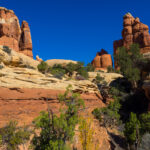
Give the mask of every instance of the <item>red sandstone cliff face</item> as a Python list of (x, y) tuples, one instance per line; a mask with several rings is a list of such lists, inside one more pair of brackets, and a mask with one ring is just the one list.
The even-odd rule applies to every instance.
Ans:
[(22, 22), (22, 26), (20, 29), (20, 26), (19, 21), (17, 17), (12, 10), (7, 10), (6, 8), (0, 7), (0, 45), (7, 46), (15, 50), (15, 51), (23, 53), (28, 56), (33, 57), (32, 50), (32, 43), (30, 30), (27, 22), (25, 21)]
[(120, 40), (114, 41), (114, 53), (115, 53), (117, 48), (122, 46), (126, 46), (124, 47), (129, 48), (130, 45), (134, 43), (138, 43), (141, 49), (141, 53), (145, 53), (150, 52), (150, 40), (149, 27), (146, 25), (142, 23), (141, 23), (139, 18), (135, 18), (129, 13), (127, 13), (123, 18), (123, 22), (122, 39)]
[(106, 51), (102, 49), (101, 51), (97, 53), (95, 58), (93, 59), (92, 64), (96, 71), (97, 70), (106, 70), (108, 66), (112, 66), (112, 60), (111, 55), (106, 52)]

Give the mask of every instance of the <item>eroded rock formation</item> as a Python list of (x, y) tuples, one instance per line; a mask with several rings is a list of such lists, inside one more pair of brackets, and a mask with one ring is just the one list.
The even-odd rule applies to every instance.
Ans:
[(7, 46), (10, 48), (15, 50), (15, 51), (23, 53), (28, 56), (33, 57), (32, 50), (32, 43), (30, 30), (27, 22), (25, 21), (22, 22), (22, 25), (20, 29), (19, 19), (18, 18), (12, 10), (9, 10), (5, 8), (1, 7), (0, 8), (0, 45)]
[(92, 64), (96, 71), (97, 70), (106, 70), (108, 66), (111, 66), (112, 68), (112, 60), (111, 55), (107, 53), (103, 48), (101, 51), (97, 53), (95, 58), (93, 59)]
[(141, 49), (141, 53), (145, 53), (150, 52), (150, 40), (149, 27), (146, 25), (142, 23), (141, 23), (139, 18), (135, 18), (129, 13), (127, 13), (123, 18), (123, 26), (122, 35), (122, 39), (115, 41), (114, 42), (114, 53), (116, 53), (117, 48), (122, 46), (126, 46), (124, 47), (129, 48), (130, 45), (134, 43), (138, 43)]

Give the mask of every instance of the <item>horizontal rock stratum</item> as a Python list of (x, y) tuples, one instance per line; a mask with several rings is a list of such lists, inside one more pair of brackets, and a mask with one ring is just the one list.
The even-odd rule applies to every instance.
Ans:
[(1, 7), (0, 8), (0, 45), (4, 46), (8, 46), (9, 48), (13, 49), (18, 52), (20, 52), (30, 57), (33, 57), (32, 50), (32, 42), (30, 30), (28, 23), (25, 21), (23, 21), (21, 27), (20, 26), (18, 17), (15, 14), (12, 10), (9, 10), (5, 8)]

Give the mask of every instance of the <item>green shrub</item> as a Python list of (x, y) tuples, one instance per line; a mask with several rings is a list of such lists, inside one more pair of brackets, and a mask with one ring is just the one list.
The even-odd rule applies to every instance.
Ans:
[(49, 67), (47, 63), (43, 61), (42, 61), (37, 67), (40, 72), (45, 73), (47, 72)]
[(112, 66), (108, 66), (107, 68), (107, 72), (110, 73), (114, 73), (115, 71), (113, 67)]
[(92, 64), (90, 63), (88, 63), (86, 67), (87, 72), (93, 72), (95, 70)]
[(101, 108), (97, 108), (92, 111), (94, 112), (92, 112), (96, 119), (99, 119), (97, 120), (101, 121), (102, 125), (106, 127), (112, 127), (118, 125), (120, 123), (119, 118), (120, 120), (119, 110), (121, 106), (118, 100), (113, 101), (115, 102), (110, 102), (110, 103), (107, 107)]
[(64, 66), (63, 68), (61, 64), (56, 64), (52, 67), (49, 67), (48, 73), (49, 72), (55, 77), (59, 79), (63, 79), (61, 78), (65, 75), (63, 74), (66, 74), (66, 69), (65, 71)]
[(7, 46), (3, 46), (3, 51), (4, 51), (10, 55), (11, 53), (11, 49)]
[(63, 111), (60, 111), (60, 115), (58, 116), (54, 115), (52, 111), (48, 107), (48, 113), (44, 112), (41, 112), (39, 117), (36, 118), (33, 123), (34, 123), (37, 129), (41, 129), (39, 134), (35, 133), (32, 142), (33, 145), (35, 150), (65, 150), (66, 146), (66, 142), (67, 142), (71, 141), (75, 133), (75, 127), (77, 124), (79, 120), (78, 116), (78, 112), (83, 106), (84, 108), (84, 101), (81, 99), (79, 94), (75, 93), (72, 92), (71, 87), (72, 86), (68, 86), (66, 91), (63, 95), (59, 95), (59, 100), (62, 107), (63, 105), (66, 107), (63, 107)]
[(67, 74), (68, 72), (69, 76), (72, 76), (74, 71), (75, 71), (80, 75), (86, 79), (88, 78), (88, 73), (85, 67), (84, 68), (84, 63), (82, 62), (77, 62), (77, 64), (71, 63), (67, 64), (65, 68)]
[(102, 83), (104, 81), (104, 77), (101, 77), (99, 73), (98, 73), (96, 77), (96, 83), (99, 84), (97, 83)]
[(111, 95), (112, 97), (116, 97), (114, 96), (118, 97), (122, 96), (123, 92), (121, 91), (116, 87), (110, 87), (108, 93), (109, 91), (109, 95)]
[(128, 145), (134, 145), (140, 137), (139, 137), (138, 133), (141, 127), (140, 128), (140, 123), (136, 115), (137, 114), (135, 114), (132, 112), (131, 111), (130, 117), (128, 122), (126, 122), (125, 127), (124, 134), (126, 138), (128, 143), (130, 144)]
[(85, 78), (86, 79), (88, 79), (89, 76), (87, 71), (86, 71), (84, 67), (80, 68), (78, 71), (77, 69), (78, 74)]
[(65, 71), (64, 69), (56, 68), (52, 68), (50, 72), (53, 76), (54, 74), (54, 77), (61, 79), (62, 79), (62, 78), (66, 72)]
[(101, 109), (97, 108), (95, 108), (92, 112), (92, 113), (96, 119), (98, 119), (100, 122), (102, 118), (101, 115)]
[(116, 63), (120, 68), (120, 70), (124, 77), (128, 79), (132, 84), (133, 89), (134, 88), (137, 88), (137, 84), (140, 79), (140, 70), (139, 63), (142, 63), (144, 59), (143, 58), (142, 54), (140, 52), (140, 48), (138, 44), (132, 44), (129, 49), (128, 49), (124, 47), (122, 47), (118, 48), (116, 54), (115, 53), (114, 58)]
[(4, 127), (0, 129), (0, 143), (1, 145), (5, 145), (7, 149), (8, 150), (14, 150), (18, 149), (19, 145), (26, 143), (29, 140), (31, 132), (25, 127), (23, 128), (18, 128), (17, 126), (17, 122), (15, 121), (10, 121), (9, 124)]
[(3, 69), (4, 67), (4, 66), (0, 64), (0, 69)]
[(141, 136), (142, 136), (147, 133), (150, 133), (150, 112), (142, 114), (141, 114), (139, 118), (139, 119), (141, 126), (140, 132)]

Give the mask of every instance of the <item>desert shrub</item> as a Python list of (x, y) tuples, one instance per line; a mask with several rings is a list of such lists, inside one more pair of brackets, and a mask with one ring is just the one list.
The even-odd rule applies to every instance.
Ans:
[(110, 87), (108, 91), (109, 95), (112, 97), (116, 97), (120, 98), (118, 97), (122, 98), (122, 95), (123, 97), (126, 93), (123, 88), (122, 90), (121, 87)]
[(15, 121), (10, 121), (6, 126), (0, 129), (0, 143), (1, 145), (5, 145), (7, 150), (14, 150), (18, 149), (18, 146), (22, 144), (25, 144), (29, 139), (31, 133), (28, 129), (27, 127), (21, 128), (17, 127), (17, 122)]
[(132, 147), (133, 149), (137, 149), (136, 148), (140, 141), (140, 136), (139, 131), (141, 127), (140, 128), (140, 123), (135, 113), (131, 112), (130, 116), (129, 121), (125, 123), (125, 127), (124, 134), (126, 138), (127, 142), (131, 148)]
[(129, 145), (136, 148), (137, 147), (139, 146), (141, 142), (145, 142), (143, 140), (145, 134), (150, 133), (150, 113), (145, 113), (140, 115), (138, 119), (137, 115), (131, 112), (130, 116), (129, 121), (128, 120), (125, 124), (125, 127), (124, 134), (126, 138)]
[(96, 119), (98, 119), (100, 122), (102, 118), (101, 113), (101, 109), (99, 108), (95, 108), (92, 112), (92, 113)]
[(85, 78), (86, 79), (88, 79), (88, 73), (84, 67), (80, 68), (78, 71), (77, 69), (78, 74)]
[(140, 115), (139, 119), (141, 127), (140, 132), (140, 134), (141, 136), (147, 133), (150, 133), (150, 112), (146, 113), (144, 113)]
[(75, 79), (78, 80), (85, 80), (85, 78), (83, 76), (79, 75), (77, 75)]
[(114, 73), (115, 71), (115, 70), (112, 66), (108, 66), (107, 68), (107, 72), (110, 73)]
[(96, 72), (99, 72), (104, 73), (104, 71), (102, 70), (96, 70)]
[(86, 67), (87, 72), (93, 72), (95, 70), (92, 64), (90, 63), (88, 63)]
[(93, 141), (94, 140), (94, 136), (93, 136), (95, 132), (92, 126), (92, 122), (94, 121), (90, 118), (81, 117), (80, 119), (79, 126), (79, 138), (81, 142), (82, 146), (82, 149), (85, 150), (92, 150), (90, 149), (97, 150), (98, 148), (98, 144), (97, 142), (96, 147)]
[(101, 77), (99, 73), (97, 73), (97, 75), (95, 79), (96, 79), (96, 83), (98, 84), (103, 82), (104, 81), (104, 77)]
[(78, 69), (82, 67), (82, 65), (81, 64), (69, 63), (68, 63), (65, 68), (67, 73), (70, 75), (68, 76), (72, 76), (73, 72), (78, 70)]
[(11, 49), (7, 46), (3, 46), (3, 51), (4, 51), (10, 55), (11, 53)]
[(49, 67), (47, 63), (43, 61), (42, 61), (37, 67), (40, 72), (45, 73), (47, 72)]
[(121, 73), (120, 70), (115, 70), (112, 66), (108, 66), (107, 68), (107, 72), (110, 73)]
[(120, 94), (120, 90), (119, 89), (114, 87), (110, 87), (109, 92), (110, 95), (115, 96), (119, 96)]
[(117, 52), (115, 56), (114, 57), (115, 60), (117, 64), (120, 68), (121, 73), (129, 80), (132, 84), (133, 88), (136, 88), (137, 87), (137, 83), (140, 79), (140, 69), (138, 64), (143, 61), (143, 58), (140, 52), (140, 49), (138, 44), (132, 44), (129, 49), (124, 48), (126, 47), (121, 47), (117, 49)]
[(0, 69), (3, 69), (4, 67), (4, 66), (0, 64)]
[(110, 102), (110, 104), (106, 107), (98, 109), (100, 108), (93, 109), (95, 110), (92, 112), (95, 117), (96, 118), (100, 121), (103, 126), (108, 127), (112, 127), (118, 125), (120, 123), (119, 118), (120, 120), (119, 110), (121, 106), (118, 100), (113, 101), (115, 102)]
[(66, 72), (66, 71), (62, 66), (61, 64), (57, 64), (57, 65), (52, 66), (54, 67), (49, 68), (49, 72), (53, 75), (54, 75), (54, 77), (61, 79), (62, 79), (62, 78)]
[(84, 77), (86, 80), (88, 77), (88, 73), (85, 67), (84, 68), (84, 63), (82, 62), (77, 62), (76, 64), (72, 63), (67, 64), (65, 68), (66, 72), (66, 74), (67, 72), (69, 76), (72, 76), (74, 71), (75, 71), (80, 75)]
[(71, 87), (72, 86), (69, 86), (66, 91), (63, 95), (59, 95), (59, 100), (62, 107), (63, 105), (66, 107), (63, 107), (63, 111), (61, 110), (59, 116), (54, 115), (52, 111), (53, 110), (48, 109), (48, 113), (44, 112), (41, 112), (39, 117), (36, 118), (33, 123), (34, 123), (36, 128), (39, 129), (41, 129), (39, 134), (35, 133), (34, 137), (32, 141), (33, 146), (35, 150), (39, 150), (39, 149), (43, 150), (48, 149), (60, 150), (64, 150), (66, 146), (66, 142), (72, 140), (73, 137), (75, 133), (74, 134), (75, 127), (79, 120), (78, 117), (78, 113), (80, 108), (84, 106), (84, 103), (79, 94), (75, 93), (72, 92)]

